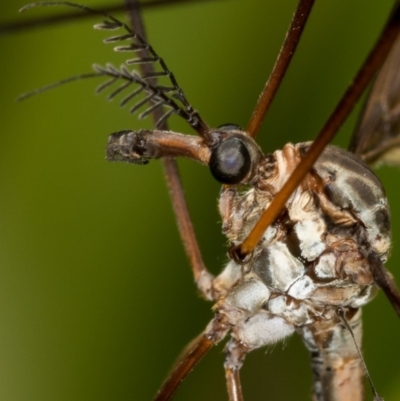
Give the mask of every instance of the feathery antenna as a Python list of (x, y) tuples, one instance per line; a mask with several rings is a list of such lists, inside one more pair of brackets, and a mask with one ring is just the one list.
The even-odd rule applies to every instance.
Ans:
[[(132, 101), (136, 101), (130, 108), (130, 113), (134, 113), (144, 105), (150, 103), (146, 109), (139, 114), (139, 119), (145, 118), (153, 111), (159, 108), (165, 107), (165, 111), (156, 124), (156, 128), (160, 128), (165, 121), (173, 114), (180, 116), (203, 137), (207, 133), (208, 127), (188, 101), (181, 88), (163, 60), (145, 40), (125, 23), (106, 13), (99, 12), (86, 6), (69, 2), (35, 2), (27, 5), (20, 9), (20, 13), (35, 7), (48, 6), (64, 6), (77, 8), (96, 15), (100, 15), (106, 18), (102, 23), (94, 25), (94, 29), (111, 31), (123, 29), (126, 33), (105, 38), (103, 43), (117, 43), (129, 40), (130, 44), (120, 44), (114, 47), (115, 52), (127, 52), (138, 53), (137, 57), (129, 59), (119, 69), (110, 64), (105, 66), (93, 65), (94, 73), (82, 74), (67, 78), (19, 96), (18, 101), (22, 100), (73, 81), (94, 77), (107, 76), (107, 80), (97, 88), (96, 92), (100, 93), (117, 82), (124, 81), (108, 95), (108, 100), (112, 100), (118, 95), (135, 84), (139, 86), (125, 96), (120, 102), (121, 107)], [(127, 66), (132, 65), (144, 64), (149, 63), (158, 66), (160, 70), (153, 73), (141, 75), (137, 70), (130, 71)], [(169, 85), (153, 85), (150, 80), (155, 77), (164, 77), (169, 81)], [(142, 57), (139, 52), (146, 49), (150, 56)], [(143, 91), (144, 97), (138, 100), (136, 99)]]

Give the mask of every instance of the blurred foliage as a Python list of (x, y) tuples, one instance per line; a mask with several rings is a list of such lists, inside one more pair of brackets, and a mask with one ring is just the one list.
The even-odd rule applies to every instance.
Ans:
[[(106, 163), (103, 154), (108, 134), (126, 128), (150, 127), (149, 121), (139, 123), (135, 117), (104, 100), (104, 96), (93, 96), (94, 81), (72, 84), (17, 104), (17, 95), (76, 73), (90, 72), (92, 62), (121, 64), (122, 58), (101, 42), (105, 34), (91, 30), (94, 18), (0, 37), (1, 54), (0, 219), (0, 399), (10, 401), (96, 401), (150, 400), (182, 347), (200, 332), (211, 318), (211, 305), (198, 298), (175, 225), (159, 161), (145, 167)], [(245, 126), (260, 91), (273, 64), (297, 1), (225, 0), (151, 9), (144, 14), (149, 40), (174, 73), (189, 99), (211, 126), (232, 122)], [(331, 0), (317, 4), (291, 67), (258, 139), (265, 151), (272, 151), (285, 143), (313, 139), (379, 34), (393, 1)], [(310, 400), (311, 376), (307, 353), (296, 335), (282, 344), (250, 354), (242, 372), (246, 400)], [(382, 294), (365, 309), (365, 359), (378, 389), (387, 400), (400, 400), (399, 328), (397, 318)], [(219, 189), (204, 167), (181, 160), (182, 175), (193, 218), (206, 263), (213, 272), (219, 272), (227, 257), (215, 204)], [(226, 400), (221, 346), (211, 352), (179, 390), (176, 400)], [(400, 193), (396, 188), (400, 171), (382, 167), (378, 173), (387, 190), (394, 220), (394, 247), (389, 267), (400, 283), (399, 260)], [(0, 20), (24, 19), (16, 13), (25, 0), (2, 3)], [(345, 147), (356, 120), (355, 112), (341, 131), (336, 143)], [(63, 8), (30, 10), (29, 17), (62, 12)], [(172, 119), (172, 130), (187, 132), (186, 123)], [(85, 0), (86, 5), (96, 6), (97, 0)]]

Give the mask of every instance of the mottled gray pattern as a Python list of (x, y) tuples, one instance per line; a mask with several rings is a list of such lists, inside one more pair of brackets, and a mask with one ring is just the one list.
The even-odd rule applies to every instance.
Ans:
[[(334, 147), (328, 147), (319, 159), (310, 174), (288, 200), (285, 211), (273, 226), (269, 227), (254, 252), (252, 259), (244, 267), (230, 262), (226, 270), (216, 279), (219, 295), (215, 308), (232, 326), (232, 336), (249, 350), (279, 340), (279, 326), (282, 338), (295, 330), (314, 332), (315, 326), (324, 325), (322, 331), (333, 337), (340, 320), (337, 315), (337, 307), (354, 310), (368, 302), (376, 294), (373, 278), (367, 258), (370, 253), (376, 254), (382, 262), (386, 261), (390, 246), (389, 210), (383, 188), (376, 176), (367, 166), (353, 155)], [(267, 156), (247, 188), (240, 191), (236, 188), (226, 187), (222, 188), (219, 206), (223, 222), (224, 233), (233, 244), (240, 244), (249, 232), (306, 152), (310, 144), (304, 143), (295, 145), (289, 144), (279, 151)]]

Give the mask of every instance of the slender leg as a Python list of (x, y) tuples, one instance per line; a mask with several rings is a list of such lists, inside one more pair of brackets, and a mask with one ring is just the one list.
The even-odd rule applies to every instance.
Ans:
[(240, 377), (239, 370), (237, 369), (232, 369), (225, 366), (225, 373), (228, 392), (229, 397), (229, 401), (243, 401), (243, 398)]
[(178, 227), (186, 253), (187, 253), (198, 289), (207, 300), (215, 300), (212, 289), (212, 285), (214, 277), (207, 269), (204, 263), (195, 233), (185, 198), (177, 165), (174, 159), (166, 159), (163, 161), (166, 179), (174, 211), (176, 216)]
[(347, 117), (362, 94), (383, 63), (390, 51), (400, 31), (400, 3), (396, 2), (393, 10), (385, 26), (379, 39), (358, 72), (351, 84), (343, 95), (339, 103), (310, 147), (306, 156), (300, 162), (280, 191), (276, 195), (268, 208), (260, 218), (242, 244), (231, 251), (231, 252), (238, 260), (242, 260), (252, 253), (268, 226), (272, 224), (282, 211), (288, 199), (303, 180), (325, 148), (333, 138), (344, 121)]
[(379, 259), (375, 254), (371, 253), (368, 257), (375, 282), (383, 291), (395, 310), (395, 311), (400, 318), (400, 294), (393, 277), (385, 268), (382, 263)]
[(214, 343), (213, 341), (202, 334), (189, 346), (181, 357), (169, 376), (160, 389), (153, 401), (166, 401), (170, 400), (180, 384), (193, 369), (196, 365), (210, 349)]
[[(220, 341), (225, 337), (229, 330), (226, 325), (222, 323), (216, 318), (209, 323), (204, 333), (201, 334), (187, 346), (178, 359), (168, 377), (165, 381), (155, 397), (153, 401), (167, 401), (171, 399), (180, 384), (200, 361), (206, 353), (210, 350), (212, 346)], [(242, 397), (234, 400), (241, 401)]]
[[(194, 276), (199, 289), (207, 299), (213, 299), (212, 288), (213, 277), (207, 270), (204, 264), (188, 211), (176, 162), (171, 159), (164, 160), (164, 167), (173, 207), (177, 220), (179, 231), (187, 254), (191, 263)], [(173, 369), (171, 373), (155, 397), (154, 401), (166, 401), (170, 400), (180, 384), (196, 365), (211, 348), (215, 344), (225, 337), (229, 329), (215, 318), (208, 326), (205, 332), (198, 337), (186, 348)], [(137, 32), (145, 39), (144, 25), (141, 18), (137, 0), (125, 0), (130, 13), (131, 22)], [(151, 73), (153, 69), (150, 64), (141, 64), (144, 74)], [(154, 120), (158, 121), (162, 115), (162, 109), (155, 109), (153, 113)], [(165, 121), (162, 129), (168, 130)], [(236, 400), (240, 401), (242, 398)]]
[(300, 0), (299, 4), (294, 15), (290, 26), (287, 32), (286, 37), (273, 69), (261, 94), (258, 100), (248, 125), (247, 130), (250, 136), (255, 137), (273, 100), (276, 93), (279, 88), (288, 67), (293, 56), (314, 3), (314, 0)]
[[(163, 163), (167, 185), (168, 186), (173, 208), (176, 218), (179, 232), (187, 255), (189, 259), (194, 276), (195, 281), (200, 291), (206, 299), (213, 300), (212, 287), (213, 275), (207, 271), (201, 253), (192, 223), (183, 190), (177, 164), (174, 159), (164, 159)], [(125, 0), (126, 5), (129, 13), (131, 23), (137, 33), (146, 39), (146, 34), (140, 12), (140, 6), (138, 0)], [(140, 64), (143, 75), (154, 72), (153, 65), (148, 63)], [(152, 114), (155, 122), (162, 118), (163, 112), (161, 108), (156, 108)], [(162, 128), (164, 130), (168, 130), (166, 122)]]
[(233, 338), (229, 342), (226, 347), (226, 359), (224, 364), (227, 389), (229, 397), (229, 401), (243, 401), (243, 397), (240, 378), (240, 369), (243, 364), (244, 359), (246, 355), (249, 351), (243, 344)]

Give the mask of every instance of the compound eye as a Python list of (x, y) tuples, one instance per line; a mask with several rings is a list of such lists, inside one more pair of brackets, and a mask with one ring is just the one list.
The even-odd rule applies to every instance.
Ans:
[(242, 181), (248, 174), (251, 168), (251, 158), (250, 153), (243, 141), (235, 137), (231, 137), (220, 143), (212, 152), (209, 165), (211, 172), (215, 179), (220, 182), (226, 184), (236, 184)]

